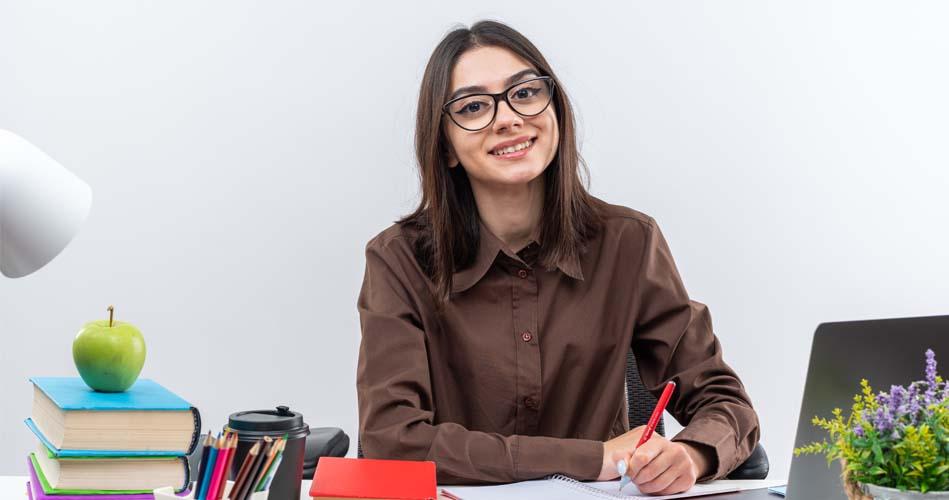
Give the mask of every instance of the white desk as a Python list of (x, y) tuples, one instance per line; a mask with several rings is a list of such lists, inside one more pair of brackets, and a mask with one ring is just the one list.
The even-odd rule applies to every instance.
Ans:
[[(5, 500), (19, 500), (27, 498), (26, 489), (26, 484), (29, 478), (25, 476), (0, 476), (0, 499)], [(311, 481), (305, 479), (301, 487), (301, 500), (311, 500), (308, 494)]]
[[(445, 490), (463, 499), (470, 498), (490, 499), (509, 498), (542, 498), (562, 500), (569, 498), (590, 498), (590, 496), (574, 491), (569, 487), (555, 486), (548, 482), (542, 480), (486, 488), (482, 487), (444, 486)], [(769, 494), (767, 487), (785, 484), (783, 480), (720, 480), (711, 484), (729, 487), (738, 491), (731, 492), (707, 494), (696, 498), (701, 499), (705, 498), (717, 500), (780, 500), (781, 497)], [(611, 483), (610, 487), (613, 492), (618, 483)]]
[[(784, 480), (769, 480), (762, 480), (734, 481), (740, 484), (742, 488), (757, 491), (731, 494), (726, 496), (720, 495), (712, 497), (718, 500), (728, 500), (732, 498), (753, 500), (758, 498), (780, 500), (780, 497), (774, 496), (768, 496), (766, 490), (759, 489), (779, 484), (784, 484)], [(7, 500), (17, 500), (26, 498), (26, 488), (27, 476), (0, 476), (0, 499)], [(311, 481), (304, 479), (301, 489), (301, 500), (309, 500), (308, 493)], [(450, 487), (445, 487), (450, 491)]]

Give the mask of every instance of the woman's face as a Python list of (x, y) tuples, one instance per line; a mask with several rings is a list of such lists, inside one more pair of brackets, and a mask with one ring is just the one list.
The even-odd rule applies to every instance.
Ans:
[[(552, 161), (556, 153), (559, 140), (558, 125), (553, 102), (542, 112), (535, 116), (524, 117), (513, 111), (505, 101), (499, 100), (495, 120), (482, 130), (470, 131), (463, 129), (446, 117), (444, 121), (452, 152), (449, 165), (455, 166), (460, 162), (473, 184), (495, 187), (523, 185), (537, 178)], [(458, 59), (451, 76), (451, 99), (463, 95), (478, 93), (500, 93), (515, 83), (541, 75), (531, 66), (507, 49), (496, 47), (479, 47), (466, 52)], [(516, 146), (529, 141), (530, 146), (514, 153), (498, 154), (508, 146)], [(479, 85), (485, 89), (455, 93), (461, 88)]]

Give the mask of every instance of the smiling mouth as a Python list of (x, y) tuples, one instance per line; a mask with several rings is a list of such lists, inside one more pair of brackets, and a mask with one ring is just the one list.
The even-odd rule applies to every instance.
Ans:
[(522, 143), (515, 145), (502, 148), (489, 152), (490, 155), (500, 158), (515, 157), (523, 156), (533, 145), (536, 139), (535, 137)]

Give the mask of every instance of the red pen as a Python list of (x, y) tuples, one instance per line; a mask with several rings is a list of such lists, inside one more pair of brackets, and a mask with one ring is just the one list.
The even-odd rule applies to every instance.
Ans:
[(669, 381), (666, 385), (662, 393), (642, 435), (636, 447), (637, 448), (648, 441), (656, 428), (661, 417), (676, 386), (675, 382)]
[[(666, 385), (652, 413), (644, 431), (634, 450), (649, 440), (655, 429), (661, 417), (676, 386), (675, 382), (669, 381)], [(617, 470), (621, 476), (620, 489), (632, 480), (625, 474), (628, 466), (625, 460), (621, 460), (617, 462)]]

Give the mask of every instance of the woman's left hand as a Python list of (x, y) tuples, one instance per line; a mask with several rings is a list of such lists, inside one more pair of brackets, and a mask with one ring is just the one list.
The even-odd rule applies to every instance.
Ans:
[(649, 440), (634, 451), (632, 449), (613, 452), (613, 464), (622, 459), (628, 463), (627, 474), (642, 493), (664, 495), (679, 493), (688, 490), (695, 484), (697, 479), (707, 473), (710, 463), (709, 459), (698, 449), (686, 443), (670, 441), (658, 434), (653, 434)]

